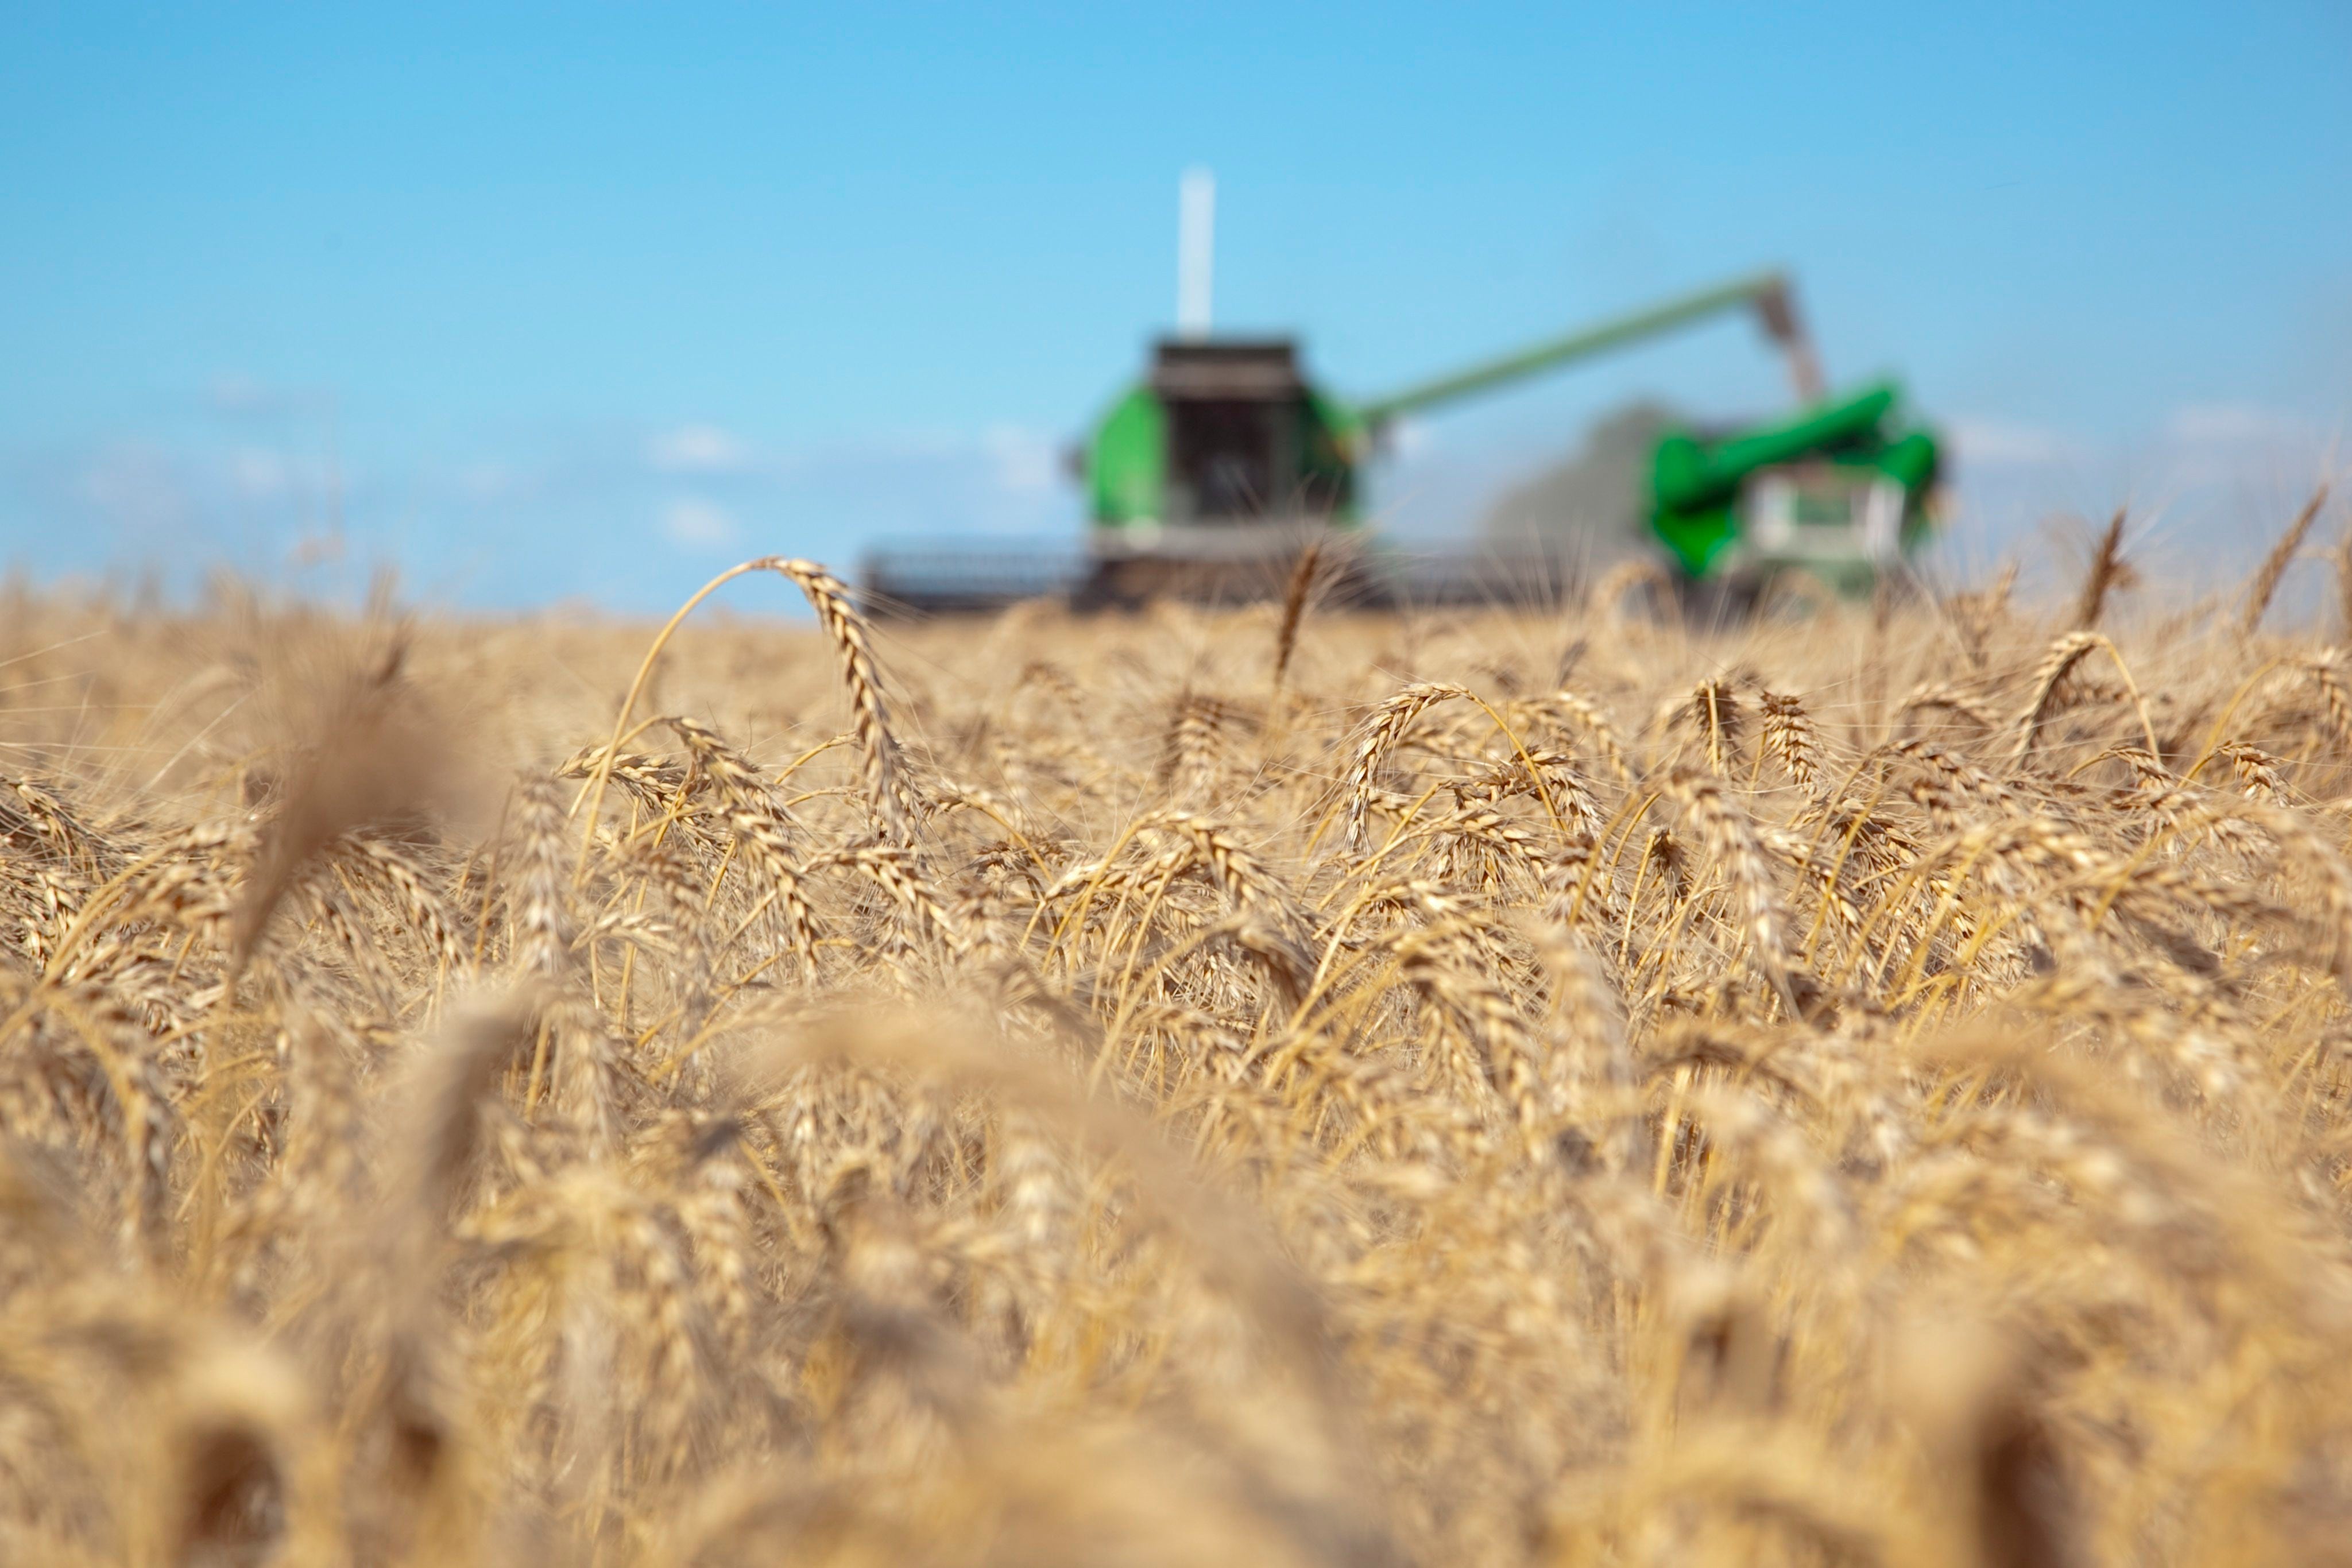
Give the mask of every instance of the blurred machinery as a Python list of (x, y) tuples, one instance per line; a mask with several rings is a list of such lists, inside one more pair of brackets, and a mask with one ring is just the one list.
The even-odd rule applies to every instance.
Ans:
[(1787, 277), (1768, 272), (1664, 300), (1369, 401), (1347, 402), (1307, 378), (1293, 339), (1217, 337), (1209, 332), (1211, 189), (1202, 174), (1187, 175), (1181, 204), (1178, 332), (1157, 342), (1148, 374), (1114, 401), (1071, 463), (1085, 489), (1089, 524), (1084, 557), (930, 545), (877, 549), (866, 558), (864, 583), (878, 607), (938, 612), (974, 610), (1042, 593), (1066, 592), (1081, 606), (1132, 605), (1160, 595), (1228, 601), (1276, 593), (1301, 549), (1317, 538), (1349, 542), (1349, 597), (1366, 603), (1425, 603), (1552, 596), (1574, 586), (1574, 563), (1566, 552), (1480, 549), (1406, 553), (1387, 548), (1364, 525), (1365, 471), (1396, 419), (1515, 383), (1726, 312), (1749, 310), (1785, 359), (1798, 411), (1771, 423), (1722, 431), (1667, 430), (1653, 450), (1643, 511), (1664, 562), (1683, 580), (1746, 598), (1780, 572), (1801, 569), (1844, 593), (1863, 592), (1927, 535), (1939, 454), (1932, 434), (1905, 422), (1891, 382), (1829, 398)]

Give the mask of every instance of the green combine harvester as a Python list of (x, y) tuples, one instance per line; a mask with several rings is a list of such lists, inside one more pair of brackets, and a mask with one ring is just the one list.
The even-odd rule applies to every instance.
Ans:
[(1081, 606), (1131, 605), (1161, 595), (1229, 601), (1278, 592), (1300, 550), (1318, 538), (1352, 542), (1349, 597), (1367, 603), (1431, 603), (1551, 596), (1575, 587), (1575, 559), (1468, 548), (1443, 555), (1390, 550), (1365, 524), (1365, 470), (1397, 419), (1507, 386), (1728, 311), (1750, 310), (1786, 359), (1799, 409), (1785, 419), (1732, 431), (1668, 431), (1653, 452), (1643, 510), (1664, 561), (1680, 580), (1738, 603), (1779, 574), (1801, 570), (1845, 594), (1864, 593), (1928, 534), (1939, 459), (1934, 435), (1906, 422), (1891, 382), (1828, 398), (1787, 278), (1775, 272), (1748, 277), (1633, 311), (1377, 399), (1351, 402), (1308, 381), (1289, 338), (1220, 338), (1208, 334), (1205, 245), (1188, 234), (1180, 273), (1180, 332), (1157, 343), (1149, 374), (1114, 401), (1072, 463), (1086, 489), (1089, 525), (1084, 561), (1052, 564), (996, 550), (899, 549), (869, 555), (865, 581), (877, 604), (937, 612), (980, 609), (1043, 592), (1066, 591)]

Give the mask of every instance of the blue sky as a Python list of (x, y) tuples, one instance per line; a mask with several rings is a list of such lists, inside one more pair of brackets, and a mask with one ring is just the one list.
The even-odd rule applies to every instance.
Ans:
[[(1894, 370), (1957, 442), (1965, 555), (1994, 554), (2049, 511), (2138, 505), (2181, 549), (2242, 552), (2332, 461), (2352, 416), (2352, 10), (2333, 0), (2222, 5), (1239, 6), (116, 6), (11, 3), (0, 23), (0, 553), (42, 575), (161, 566), (178, 579), (218, 562), (292, 582), (396, 559), (412, 591), (442, 603), (503, 605), (583, 598), (633, 612), (663, 609), (728, 560), (778, 549), (848, 563), (877, 535), (1074, 531), (1077, 513), (1055, 455), (1129, 373), (1172, 309), (1176, 175), (1195, 162), (1217, 172), (1219, 325), (1296, 329), (1334, 387), (1368, 393), (1597, 313), (1767, 263), (1793, 267), (1834, 380)], [(1564, 451), (1596, 411), (1643, 392), (1711, 416), (1769, 411), (1783, 394), (1747, 325), (1729, 321), (1427, 421), (1380, 479), (1380, 500), (1403, 528), (1465, 528), (1495, 489)], [(342, 564), (318, 565), (331, 513), (343, 527)]]

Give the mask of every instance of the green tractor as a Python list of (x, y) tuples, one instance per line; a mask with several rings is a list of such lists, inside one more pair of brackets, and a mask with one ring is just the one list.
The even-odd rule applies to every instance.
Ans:
[(1900, 419), (1898, 388), (1884, 382), (1839, 399), (1815, 402), (1786, 420), (1709, 437), (1676, 430), (1663, 435), (1653, 452), (1646, 500), (1647, 521), (1679, 573), (1692, 580), (1725, 580), (1752, 589), (1780, 571), (1804, 570), (1848, 597), (1864, 595), (1931, 529), (1940, 456), (1934, 434)]

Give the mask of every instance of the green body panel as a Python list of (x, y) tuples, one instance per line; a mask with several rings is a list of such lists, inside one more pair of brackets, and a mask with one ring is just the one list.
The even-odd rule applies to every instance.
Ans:
[(1845, 478), (1892, 480), (1904, 493), (1899, 542), (1906, 549), (1918, 542), (1929, 527), (1926, 503), (1937, 475), (1941, 457), (1933, 436), (1924, 430), (1902, 430), (1895, 418), (1900, 394), (1891, 383), (1879, 383), (1853, 394), (1804, 410), (1790, 419), (1711, 440), (1680, 430), (1664, 435), (1654, 451), (1648, 503), (1651, 528), (1685, 575), (1701, 579), (1726, 568), (1742, 535), (1742, 502), (1748, 486), (1768, 471), (1787, 468), (1846, 470)]
[(1912, 431), (1881, 451), (1874, 463), (1879, 471), (1900, 483), (1908, 493), (1922, 495), (1933, 485), (1940, 471), (1940, 452), (1935, 438), (1925, 430)]
[(1734, 499), (1727, 498), (1718, 504), (1674, 509), (1657, 508), (1651, 515), (1652, 528), (1683, 573), (1694, 579), (1708, 576), (1721, 557), (1737, 542), (1739, 531)]
[(1335, 523), (1355, 523), (1360, 516), (1356, 481), (1359, 462), (1369, 444), (1367, 428), (1354, 410), (1311, 385), (1307, 392), (1302, 462), (1306, 479), (1323, 482), (1339, 499), (1332, 516)]
[(1157, 394), (1140, 384), (1125, 392), (1100, 423), (1086, 456), (1090, 517), (1097, 526), (1119, 527), (1160, 517), (1164, 508), (1166, 455), (1166, 413)]
[(1832, 454), (1874, 440), (1896, 401), (1895, 389), (1882, 383), (1843, 399), (1806, 410), (1791, 419), (1750, 430), (1732, 437), (1704, 441), (1685, 432), (1670, 432), (1661, 439), (1653, 459), (1652, 491), (1660, 507), (1694, 509), (1731, 493), (1759, 470), (1809, 455)]

